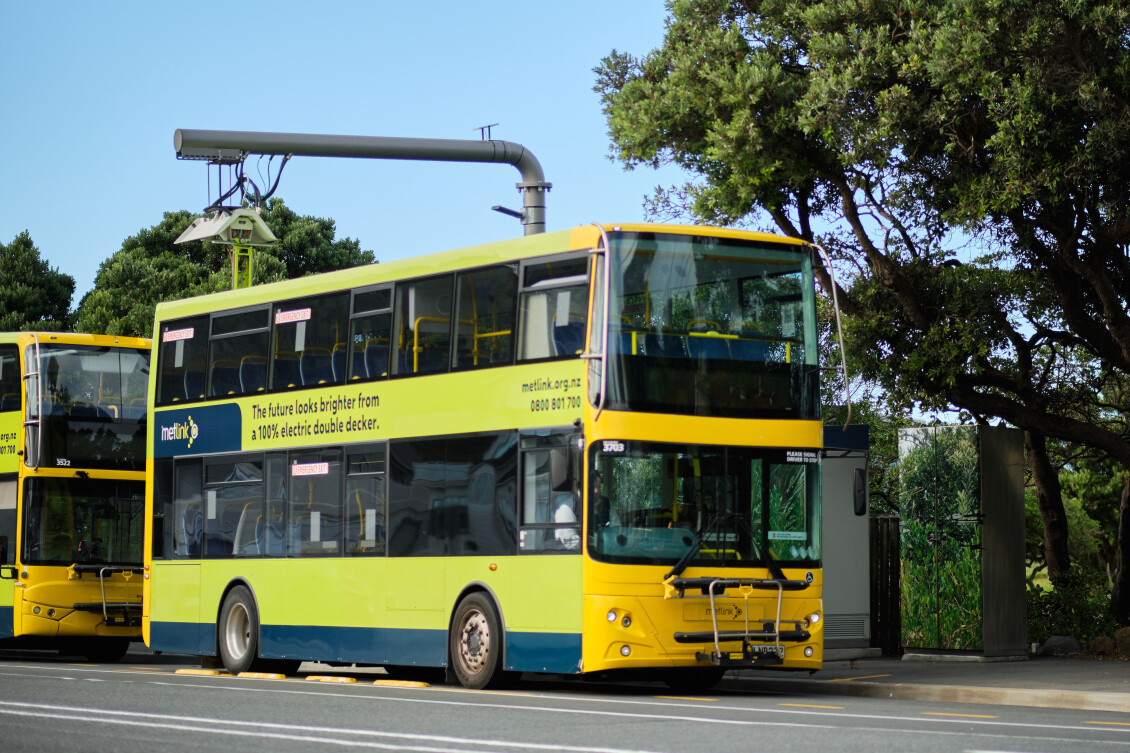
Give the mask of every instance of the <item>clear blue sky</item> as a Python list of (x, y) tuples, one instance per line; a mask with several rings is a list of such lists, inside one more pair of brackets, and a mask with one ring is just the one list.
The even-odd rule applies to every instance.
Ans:
[[(124, 239), (159, 222), (165, 211), (198, 211), (210, 201), (205, 164), (175, 159), (172, 136), (177, 128), (475, 139), (477, 126), (495, 122), (494, 138), (523, 143), (538, 157), (553, 188), (547, 202), (547, 228), (553, 231), (595, 221), (640, 221), (643, 199), (657, 185), (683, 182), (678, 171), (626, 170), (608, 159), (609, 144), (591, 69), (613, 48), (639, 55), (661, 45), (666, 13), (659, 0), (540, 2), (285, 2), (267, 4), (193, 4), (154, 2), (0, 2), (0, 109), (0, 241), (7, 243), (27, 229), (44, 259), (76, 279), (74, 306), (91, 287), (100, 263), (118, 251)], [(519, 208), (518, 173), (512, 166), (379, 161), (295, 157), (285, 169), (278, 195), (297, 213), (335, 219), (338, 237), (353, 237), (382, 261), (521, 235), (520, 222), (490, 210), (493, 204)], [(254, 156), (247, 165), (259, 186)]]

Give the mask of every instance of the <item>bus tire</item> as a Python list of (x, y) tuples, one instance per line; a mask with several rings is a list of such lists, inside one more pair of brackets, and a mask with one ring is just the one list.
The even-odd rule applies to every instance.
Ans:
[(259, 621), (254, 601), (249, 590), (243, 586), (236, 586), (229, 592), (222, 605), (218, 627), (218, 647), (221, 660), (226, 670), (233, 675), (250, 670), (256, 663), (258, 655)]
[(460, 684), (468, 688), (478, 689), (498, 686), (506, 678), (502, 668), (502, 633), (500, 620), (490, 599), (480, 592), (468, 594), (460, 603), (456, 610), (449, 638), (449, 648), (452, 669)]

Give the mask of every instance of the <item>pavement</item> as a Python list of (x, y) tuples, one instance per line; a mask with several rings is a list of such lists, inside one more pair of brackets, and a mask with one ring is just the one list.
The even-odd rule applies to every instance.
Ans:
[(1103, 711), (1130, 712), (1130, 661), (1105, 660), (1071, 657), (1030, 657), (1007, 661), (977, 661), (970, 657), (927, 657), (909, 654), (906, 658), (876, 657), (825, 661), (823, 669), (812, 674), (766, 670), (743, 670), (728, 674), (723, 681), (724, 687), (752, 692), (819, 694), (939, 702), (969, 703)]

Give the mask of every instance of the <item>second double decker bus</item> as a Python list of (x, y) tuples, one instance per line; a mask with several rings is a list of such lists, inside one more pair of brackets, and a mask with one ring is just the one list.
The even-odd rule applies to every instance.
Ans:
[(514, 673), (640, 672), (679, 687), (710, 686), (730, 667), (820, 668), (822, 655), (819, 462), (822, 434), (819, 418), (812, 248), (783, 237), (713, 228), (654, 225), (594, 225), (160, 305), (157, 310), (148, 467), (150, 490), (143, 628), (147, 644), (157, 650), (218, 657), (231, 673), (267, 667), (289, 672), (304, 660), (383, 665), (395, 676), (433, 668), (469, 687), (495, 686)]
[(47, 648), (84, 655), (95, 660), (117, 660), (124, 655), (131, 641), (140, 640), (144, 519), (144, 482), (147, 390), (149, 379), (150, 340), (68, 333), (0, 333), (0, 646)]

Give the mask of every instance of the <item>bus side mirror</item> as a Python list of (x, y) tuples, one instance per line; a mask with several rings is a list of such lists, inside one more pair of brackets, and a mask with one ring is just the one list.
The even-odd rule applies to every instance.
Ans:
[(0, 566), (0, 579), (16, 580), (18, 572), (16, 567), (11, 565)]
[(867, 489), (866, 478), (866, 471), (863, 467), (854, 469), (853, 486), (853, 496), (854, 514), (857, 516), (863, 516), (867, 514), (867, 500), (866, 493)]

